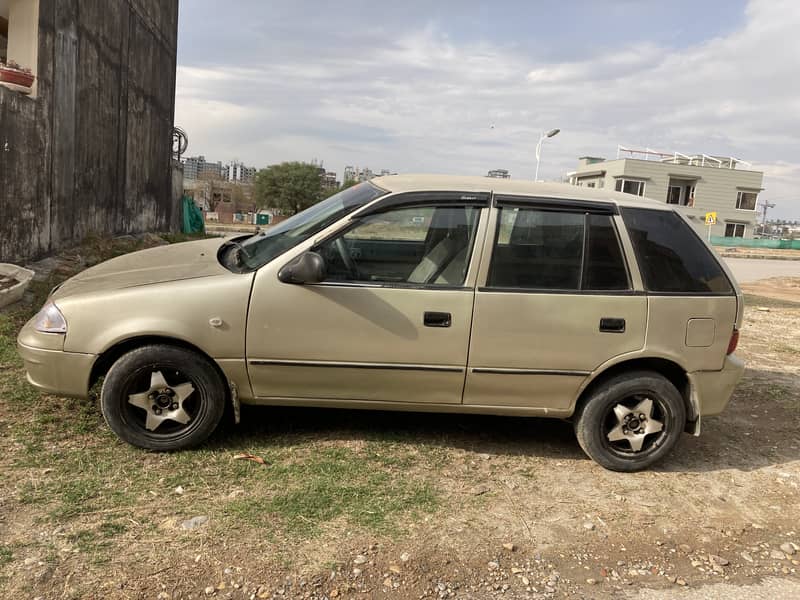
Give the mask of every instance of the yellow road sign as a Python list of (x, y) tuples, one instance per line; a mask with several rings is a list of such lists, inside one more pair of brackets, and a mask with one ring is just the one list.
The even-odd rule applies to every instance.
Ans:
[(705, 225), (709, 226), (714, 225), (717, 223), (717, 213), (715, 212), (709, 212), (705, 214)]

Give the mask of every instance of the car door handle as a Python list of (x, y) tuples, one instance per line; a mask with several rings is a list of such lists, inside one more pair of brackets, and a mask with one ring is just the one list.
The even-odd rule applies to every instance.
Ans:
[(626, 323), (624, 318), (600, 318), (599, 331), (602, 332), (625, 333)]
[(452, 317), (451, 313), (445, 312), (433, 312), (425, 311), (423, 322), (426, 327), (450, 327), (452, 323)]

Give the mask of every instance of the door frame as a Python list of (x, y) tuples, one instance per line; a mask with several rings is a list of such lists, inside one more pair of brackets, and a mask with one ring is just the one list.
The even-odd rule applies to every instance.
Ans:
[[(647, 298), (629, 235), (616, 204), (603, 201), (581, 200), (519, 195), (495, 195), (489, 217), (476, 286), (476, 305), (480, 294), (508, 293), (514, 295), (585, 297), (617, 296), (626, 298), (626, 302), (643, 304), (643, 314), (638, 327), (642, 330), (642, 348), (646, 337), (647, 315)], [(610, 216), (618, 241), (623, 262), (628, 275), (630, 289), (610, 291), (529, 289), (512, 290), (487, 287), (489, 272), (499, 232), (498, 221), (502, 213), (500, 206), (506, 206), (544, 210), (604, 214)], [(476, 337), (475, 307), (473, 313), (471, 342), (465, 375), (464, 406), (484, 410), (510, 407), (495, 405), (493, 396), (500, 390), (507, 397), (520, 397), (532, 389), (538, 389), (560, 401), (549, 405), (529, 406), (514, 405), (514, 409), (534, 411), (547, 416), (567, 416), (572, 414), (575, 399), (600, 365), (578, 369), (564, 368), (509, 368), (473, 366), (472, 361), (473, 342)], [(474, 374), (482, 375), (481, 379), (475, 379)]]

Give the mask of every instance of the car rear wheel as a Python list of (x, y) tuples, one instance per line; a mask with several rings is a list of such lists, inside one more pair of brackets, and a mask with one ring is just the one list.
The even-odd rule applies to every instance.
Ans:
[(165, 345), (147, 345), (126, 353), (113, 364), (104, 381), (101, 394), (101, 408), (105, 419), (112, 431), (129, 444), (142, 448), (161, 451), (179, 450), (200, 444), (207, 439), (216, 428), (224, 413), (226, 394), (225, 384), (213, 364), (205, 357), (187, 349)]
[(616, 471), (631, 472), (647, 468), (667, 455), (676, 445), (685, 426), (686, 412), (682, 396), (671, 382), (658, 373), (647, 371), (637, 371), (616, 376), (601, 384), (592, 391), (577, 411), (575, 422), (575, 431), (580, 446), (592, 459), (605, 468)]

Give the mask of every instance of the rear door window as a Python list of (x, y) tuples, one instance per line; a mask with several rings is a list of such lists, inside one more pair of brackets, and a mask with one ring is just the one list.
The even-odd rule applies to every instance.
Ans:
[(660, 293), (733, 294), (733, 288), (723, 270), (709, 249), (685, 221), (672, 211), (631, 208), (622, 208), (621, 212), (632, 242), (645, 287), (648, 291)]
[(610, 215), (585, 213), (577, 211), (501, 206), (498, 217), (494, 248), (487, 283), (488, 287), (495, 288), (538, 290), (583, 291), (629, 290), (629, 280), (618, 238)]
[(629, 279), (617, 233), (611, 215), (588, 214), (587, 219), (587, 237), (582, 289), (595, 291), (612, 290), (626, 290), (630, 288)]

